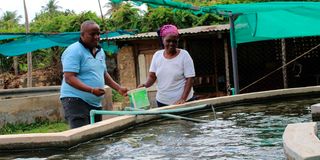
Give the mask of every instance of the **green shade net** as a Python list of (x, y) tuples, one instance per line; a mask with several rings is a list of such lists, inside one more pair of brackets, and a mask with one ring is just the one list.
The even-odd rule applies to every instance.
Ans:
[(255, 41), (276, 39), (293, 37), (316, 36), (320, 35), (320, 2), (267, 2), (265, 3), (237, 4), (227, 5), (220, 5), (214, 6), (216, 12), (227, 16), (230, 12), (234, 15), (238, 14), (238, 18), (235, 21), (235, 32), (236, 42), (239, 43), (253, 42)]
[(23, 37), (23, 35), (1, 35), (0, 33), (0, 40), (4, 40), (16, 38)]
[[(146, 3), (154, 7), (159, 6), (163, 6), (176, 8), (183, 9), (190, 9), (194, 7), (190, 4), (181, 2), (176, 2), (169, 0), (130, 0), (132, 2), (133, 2), (138, 5), (141, 5), (141, 3)], [(128, 1), (128, 0), (110, 0), (114, 3), (121, 3), (123, 1)]]
[[(5, 56), (16, 56), (24, 54), (41, 49), (49, 48), (54, 46), (65, 47), (79, 40), (80, 36), (80, 32), (65, 32), (67, 33), (51, 34), (32, 33), (30, 34), (0, 34), (0, 40), (10, 40), (12, 41), (6, 43), (0, 44), (0, 53)], [(118, 49), (118, 48), (115, 43), (101, 43), (103, 49), (109, 53), (112, 54), (117, 53)], [(122, 35), (127, 34), (134, 34), (131, 32), (121, 31), (117, 31), (115, 32), (108, 32), (107, 34), (103, 34), (102, 33), (101, 38), (113, 37)]]
[[(235, 25), (235, 31), (236, 43), (242, 43), (258, 41), (293, 37), (316, 36), (320, 36), (320, 2), (305, 2), (301, 1), (291, 2), (269, 2), (255, 3), (233, 4), (206, 6), (202, 6), (196, 7), (186, 3), (180, 2), (174, 2), (170, 0), (132, 0), (136, 2), (146, 3), (154, 5), (170, 7), (178, 9), (186, 9), (196, 11), (199, 13), (213, 13), (225, 16), (236, 15), (237, 17), (234, 23)], [(127, 0), (113, 0), (111, 1), (119, 3)]]

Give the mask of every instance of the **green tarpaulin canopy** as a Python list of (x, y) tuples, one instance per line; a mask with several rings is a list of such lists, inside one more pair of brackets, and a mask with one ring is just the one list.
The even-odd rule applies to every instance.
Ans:
[(284, 38), (295, 37), (312, 36), (316, 36), (320, 35), (320, 2), (267, 2), (265, 3), (239, 4), (225, 5), (220, 5), (214, 6), (215, 10), (219, 13), (223, 15), (228, 15), (230, 14), (238, 16), (234, 23), (235, 25), (235, 35), (237, 43), (241, 43), (257, 41)]
[[(6, 43), (0, 44), (0, 54), (7, 56), (15, 56), (25, 54), (29, 52), (36, 51), (36, 50), (48, 48), (56, 46), (65, 47), (79, 40), (80, 32), (65, 32), (67, 33), (51, 34), (35, 33), (25, 34), (21, 33), (21, 34), (14, 33), (10, 34), (0, 34), (0, 40), (5, 40), (10, 41)], [(101, 44), (104, 50), (110, 53), (117, 53), (118, 48), (115, 44), (110, 42), (108, 43), (105, 42)], [(106, 34), (102, 34), (100, 38), (113, 37), (118, 36), (126, 34), (133, 34), (132, 32), (120, 31), (110, 32)]]
[[(300, 1), (292, 2), (271, 2), (255, 3), (235, 4), (219, 5), (209, 6), (202, 6), (196, 7), (186, 3), (180, 2), (176, 2), (169, 0), (130, 0), (136, 2), (146, 3), (154, 5), (160, 5), (173, 8), (195, 10), (202, 13), (212, 13), (219, 14), (224, 16), (237, 15), (235, 22), (235, 33), (236, 43), (242, 43), (265, 40), (294, 37), (312, 36), (316, 36), (320, 35), (320, 2), (298, 2)], [(128, 1), (126, 0), (111, 0), (114, 2)]]

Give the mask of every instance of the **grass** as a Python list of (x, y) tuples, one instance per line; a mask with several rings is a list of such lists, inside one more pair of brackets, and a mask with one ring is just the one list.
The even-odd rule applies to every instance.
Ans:
[(69, 127), (67, 123), (59, 121), (54, 122), (44, 121), (37, 121), (37, 122), (30, 124), (7, 124), (0, 128), (0, 135), (11, 134), (33, 133), (48, 133), (59, 132), (64, 131), (69, 129)]

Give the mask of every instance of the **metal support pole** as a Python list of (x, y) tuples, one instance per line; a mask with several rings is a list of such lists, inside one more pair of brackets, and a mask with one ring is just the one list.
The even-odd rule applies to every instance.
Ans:
[(233, 81), (234, 85), (233, 87), (236, 95), (237, 94), (239, 93), (239, 85), (238, 70), (237, 53), (237, 49), (235, 35), (235, 29), (234, 25), (235, 15), (231, 15), (229, 16), (230, 30), (230, 40), (231, 46), (232, 58), (233, 76)]
[(283, 78), (283, 82), (284, 88), (288, 88), (287, 72), (286, 61), (286, 48), (285, 39), (281, 39), (282, 56), (282, 63), (283, 67), (282, 68)]

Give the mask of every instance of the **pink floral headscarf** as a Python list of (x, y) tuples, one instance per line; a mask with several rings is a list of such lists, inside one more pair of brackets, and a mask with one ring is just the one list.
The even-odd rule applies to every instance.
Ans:
[(168, 36), (166, 35), (172, 34), (178, 36), (179, 34), (177, 27), (175, 25), (171, 25), (172, 24), (168, 25), (165, 25), (161, 27), (160, 32), (160, 36), (163, 37)]

